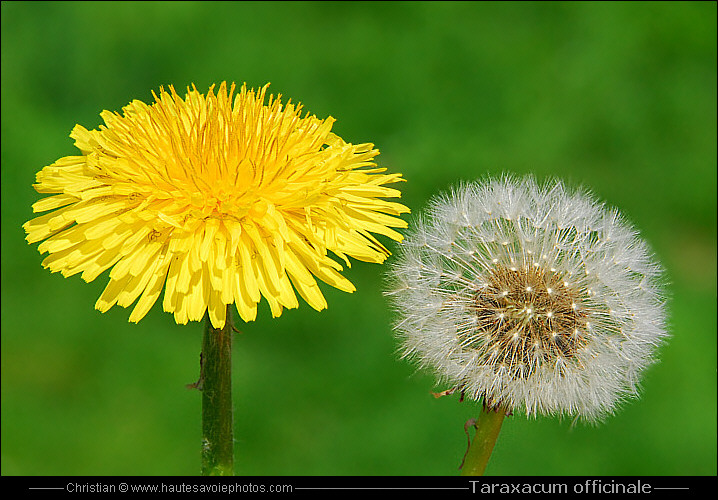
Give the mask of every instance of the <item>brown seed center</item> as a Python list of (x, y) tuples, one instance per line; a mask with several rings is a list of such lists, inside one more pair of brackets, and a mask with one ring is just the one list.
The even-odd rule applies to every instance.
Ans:
[(526, 378), (544, 364), (549, 364), (562, 370), (569, 362), (578, 362), (576, 352), (587, 344), (589, 323), (588, 313), (582, 306), (581, 300), (585, 292), (571, 286), (562, 274), (553, 270), (546, 270), (539, 266), (508, 267), (497, 264), (491, 271), (485, 284), (478, 289), (472, 305), (477, 318), (477, 327), (472, 331), (464, 333), (462, 344), (477, 351), (481, 363), (493, 368), (495, 372), (506, 369), (510, 378)]

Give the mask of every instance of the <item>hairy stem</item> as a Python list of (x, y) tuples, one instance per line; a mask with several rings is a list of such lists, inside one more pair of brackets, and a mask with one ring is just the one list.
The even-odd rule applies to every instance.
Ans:
[(231, 357), (233, 329), (230, 310), (228, 305), (225, 326), (221, 329), (213, 328), (208, 315), (206, 315), (202, 351), (200, 380), (198, 384), (202, 391), (202, 462), (201, 475), (206, 476), (223, 476), (234, 475), (233, 407), (232, 402)]
[(488, 406), (484, 400), (482, 410), (475, 424), (476, 432), (466, 455), (461, 472), (461, 476), (479, 476), (483, 475), (497, 439), (506, 413), (506, 409), (500, 405), (496, 406)]

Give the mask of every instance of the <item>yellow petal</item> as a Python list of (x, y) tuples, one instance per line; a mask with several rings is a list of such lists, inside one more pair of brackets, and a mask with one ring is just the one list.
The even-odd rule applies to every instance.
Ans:
[(137, 322), (144, 317), (156, 301), (160, 294), (165, 281), (169, 265), (169, 261), (165, 257), (165, 251), (157, 258), (157, 264), (148, 283), (130, 316), (129, 321)]
[(209, 315), (212, 326), (217, 329), (221, 329), (225, 326), (227, 307), (221, 300), (219, 292), (213, 290), (210, 295), (209, 308)]
[(292, 279), (292, 283), (305, 301), (316, 310), (320, 311), (326, 308), (327, 306), (326, 300), (317, 286), (316, 282), (312, 285), (307, 285), (301, 281)]

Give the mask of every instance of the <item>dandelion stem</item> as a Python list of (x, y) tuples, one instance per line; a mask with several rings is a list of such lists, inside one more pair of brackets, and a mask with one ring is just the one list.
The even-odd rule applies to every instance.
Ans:
[(205, 316), (205, 323), (201, 362), (200, 387), (202, 391), (202, 462), (201, 475), (206, 476), (225, 476), (234, 475), (233, 409), (232, 404), (231, 359), (232, 338), (233, 332), (230, 307), (228, 307), (225, 325), (221, 330), (213, 328), (208, 315)]
[(487, 405), (484, 400), (482, 410), (475, 424), (476, 432), (473, 440), (466, 455), (461, 472), (461, 476), (481, 476), (483, 475), (497, 439), (506, 413), (506, 409), (500, 405), (496, 406)]

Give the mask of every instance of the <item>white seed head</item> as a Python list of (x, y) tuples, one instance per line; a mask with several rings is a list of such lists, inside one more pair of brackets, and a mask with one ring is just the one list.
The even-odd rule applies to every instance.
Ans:
[(433, 369), (440, 381), (461, 389), (467, 397), (477, 400), (483, 397), (528, 414), (567, 414), (594, 421), (612, 412), (625, 397), (637, 395), (640, 375), (655, 359), (656, 350), (667, 336), (665, 307), (661, 281), (662, 271), (637, 233), (615, 210), (610, 210), (583, 192), (569, 193), (560, 182), (540, 186), (531, 178), (521, 179), (507, 177), (464, 185), (434, 200), (402, 244), (396, 263), (391, 269), (392, 286), (388, 293), (399, 317), (395, 327), (403, 356), (414, 359), (421, 367)]

